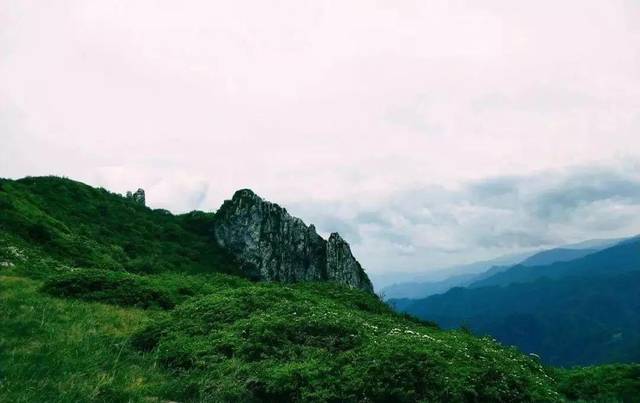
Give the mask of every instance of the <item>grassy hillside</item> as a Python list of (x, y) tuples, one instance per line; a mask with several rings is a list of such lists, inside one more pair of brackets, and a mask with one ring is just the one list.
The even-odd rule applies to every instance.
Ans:
[[(159, 307), (143, 310), (113, 296), (104, 295), (102, 300), (110, 303), (88, 302), (82, 295), (84, 271), (80, 271), (75, 282), (60, 281), (54, 276), (45, 281), (6, 275), (0, 277), (0, 305), (3, 309), (3, 325), (0, 329), (0, 401), (140, 401), (144, 400), (217, 401), (471, 401), (557, 400), (552, 381), (537, 362), (511, 349), (505, 349), (489, 339), (477, 338), (458, 331), (447, 332), (397, 315), (373, 296), (331, 284), (303, 284), (287, 287), (275, 284), (259, 284), (223, 276), (203, 276), (197, 283), (206, 282), (208, 289), (190, 290), (193, 295), (169, 312)], [(182, 285), (161, 276), (152, 288), (166, 291)], [(50, 296), (53, 289), (60, 296), (64, 289), (75, 289), (74, 293), (61, 298)], [(89, 295), (95, 290), (95, 284), (84, 289)]]
[[(232, 258), (217, 245), (209, 231), (215, 214), (198, 212), (175, 216), (164, 210), (152, 210), (116, 194), (67, 179), (52, 177), (28, 178), (15, 181), (0, 178), (0, 241), (29, 251), (28, 258), (36, 256), (69, 266), (101, 268), (111, 270), (124, 270), (137, 273), (184, 272), (221, 272), (241, 274)], [(53, 269), (45, 264), (40, 270)]]
[(559, 372), (543, 367), (537, 360), (487, 338), (478, 338), (464, 331), (444, 331), (429, 323), (395, 313), (373, 295), (328, 283), (277, 284), (255, 283), (234, 274), (235, 264), (210, 238), (208, 229), (216, 216), (203, 213), (176, 216), (146, 208), (114, 194), (64, 179), (36, 178), (17, 181), (1, 181), (0, 298), (0, 402), (166, 402), (253, 402), (315, 401), (319, 402), (510, 401), (558, 401), (571, 394), (572, 398), (624, 397), (634, 390), (633, 371), (619, 372), (628, 382), (607, 380), (606, 388), (591, 390), (588, 382), (603, 379), (601, 371)]

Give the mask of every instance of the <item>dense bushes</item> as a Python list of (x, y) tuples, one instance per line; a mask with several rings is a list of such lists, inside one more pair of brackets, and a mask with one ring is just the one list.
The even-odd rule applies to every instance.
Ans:
[(147, 279), (126, 273), (94, 270), (79, 270), (50, 278), (44, 285), (42, 291), (54, 296), (75, 298), (90, 301), (94, 301), (126, 306), (134, 306), (144, 308), (156, 307), (169, 310), (175, 306), (175, 302), (168, 292), (153, 285)]
[(189, 301), (177, 307), (169, 318), (159, 319), (134, 337), (133, 344), (143, 351), (153, 350), (165, 368), (173, 373), (179, 386), (169, 398), (185, 400), (224, 401), (407, 401), (540, 401), (558, 399), (549, 380), (540, 365), (514, 350), (505, 349), (488, 339), (481, 339), (459, 332), (445, 332), (409, 321), (388, 311), (387, 307), (367, 294), (328, 284), (302, 284), (289, 287), (278, 285), (248, 283), (240, 287), (221, 290), (215, 294)]
[(626, 402), (637, 402), (640, 395), (640, 364), (615, 364), (609, 365), (586, 367), (578, 367), (566, 370), (561, 369), (555, 370), (555, 377), (558, 381), (558, 390), (570, 400), (609, 402), (619, 401)]
[(225, 289), (249, 286), (248, 280), (233, 276), (218, 273), (204, 274), (188, 274), (166, 273), (144, 276), (123, 272), (89, 269), (74, 269), (69, 271), (55, 273), (47, 275), (42, 291), (54, 296), (64, 298), (72, 298), (106, 303), (114, 305), (169, 309), (193, 297), (210, 295)]

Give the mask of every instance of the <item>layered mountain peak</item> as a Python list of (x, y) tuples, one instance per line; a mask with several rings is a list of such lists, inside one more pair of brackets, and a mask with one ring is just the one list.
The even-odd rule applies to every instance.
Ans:
[(240, 189), (235, 192), (232, 198), (232, 201), (249, 200), (256, 200), (263, 201), (262, 198), (261, 198), (250, 189)]
[(308, 226), (300, 219), (292, 216), (283, 208), (277, 204), (264, 200), (248, 188), (236, 191), (231, 200), (225, 201), (216, 215), (215, 236), (218, 243), (233, 254), (241, 263), (246, 274), (259, 280), (288, 282), (309, 281), (334, 281), (373, 293), (373, 288), (367, 275), (352, 254), (349, 245), (336, 233), (332, 233), (328, 241), (318, 235), (313, 225)]

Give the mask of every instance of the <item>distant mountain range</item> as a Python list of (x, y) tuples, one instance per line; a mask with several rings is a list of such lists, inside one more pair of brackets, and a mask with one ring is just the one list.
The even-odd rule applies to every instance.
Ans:
[[(472, 279), (494, 268), (501, 267), (509, 267), (518, 263), (537, 252), (527, 252), (502, 256), (492, 259), (444, 268), (426, 272), (410, 273), (391, 273), (384, 275), (370, 275), (377, 290), (387, 298), (419, 298), (445, 291), (454, 286), (462, 286), (467, 279)], [(443, 288), (443, 284), (450, 285)], [(430, 291), (433, 286), (434, 293)]]
[[(468, 288), (456, 287), (440, 295), (434, 295), (421, 299), (396, 299), (390, 301), (398, 310), (435, 322), (446, 328), (467, 327), (475, 333), (491, 335), (504, 344), (515, 345), (523, 351), (539, 354), (545, 363), (553, 365), (577, 365), (640, 360), (640, 239), (636, 237), (618, 241), (612, 246), (593, 252), (599, 245), (588, 244), (589, 248), (577, 251), (563, 248), (542, 252), (527, 259), (520, 264), (494, 273), (487, 277), (468, 283)], [(546, 265), (530, 265), (531, 263), (554, 262)], [(561, 261), (553, 259), (574, 257), (574, 259)]]
[[(564, 245), (560, 247), (541, 251), (514, 255), (502, 256), (495, 259), (459, 266), (455, 266), (445, 270), (438, 270), (434, 276), (437, 280), (429, 279), (428, 275), (416, 274), (414, 279), (404, 282), (400, 282), (382, 287), (377, 287), (385, 299), (392, 299), (409, 298), (414, 299), (425, 298), (431, 295), (443, 293), (452, 288), (469, 286), (487, 279), (516, 265), (525, 266), (540, 266), (577, 259), (624, 241), (629, 238), (615, 238), (611, 239), (597, 239)], [(450, 275), (442, 275), (447, 272)]]
[[(487, 278), (475, 281), (469, 285), (473, 287), (479, 287), (495, 285), (506, 285), (533, 281), (539, 278), (559, 278), (577, 275), (579, 276), (617, 272), (640, 270), (640, 250), (638, 246), (639, 240), (631, 242), (622, 242), (609, 248), (596, 252), (591, 249), (577, 252), (589, 251), (591, 253), (575, 253), (576, 259), (565, 261), (559, 261), (538, 265), (530, 265), (520, 264), (495, 274)], [(547, 261), (548, 259), (543, 257), (542, 259), (535, 259), (532, 261)], [(560, 250), (553, 250), (554, 254), (561, 255)]]
[(564, 262), (574, 260), (598, 251), (598, 249), (589, 248), (585, 249), (553, 248), (553, 249), (540, 252), (533, 255), (519, 263), (519, 265), (526, 266), (540, 266), (552, 264), (558, 262)]

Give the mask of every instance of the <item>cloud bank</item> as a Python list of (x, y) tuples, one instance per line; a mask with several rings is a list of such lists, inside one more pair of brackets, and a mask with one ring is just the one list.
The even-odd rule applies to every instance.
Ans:
[(0, 0), (0, 176), (60, 174), (122, 192), (143, 186), (151, 205), (178, 212), (215, 209), (238, 188), (249, 187), (270, 200), (278, 201), (324, 231), (341, 231), (370, 271), (425, 270), (501, 253), (589, 238), (640, 232), (637, 220), (637, 163), (640, 153), (640, 5), (636, 0), (583, 0), (520, 2), (505, 0), (363, 1), (191, 2), (70, 0), (42, 2)]
[(434, 186), (407, 189), (384, 198), (356, 203), (346, 202), (332, 204), (307, 202), (295, 205), (293, 210), (315, 222), (319, 230), (327, 232), (338, 227), (354, 242), (353, 247), (361, 258), (376, 272), (392, 271), (407, 272), (425, 270), (513, 253), (552, 247), (593, 238), (619, 237), (640, 233), (640, 166), (629, 163), (613, 167), (598, 166), (576, 167), (520, 176), (500, 176), (470, 182), (452, 189)]

